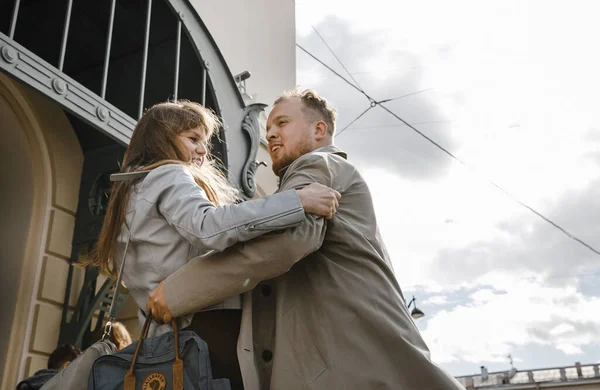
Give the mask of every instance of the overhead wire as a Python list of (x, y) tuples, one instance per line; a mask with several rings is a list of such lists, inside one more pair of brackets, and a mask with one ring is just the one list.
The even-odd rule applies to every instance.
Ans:
[(297, 42), (296, 45), (299, 48), (308, 55), (318, 62), (324, 66), (337, 76), (344, 81), (349, 85), (367, 97), (370, 101), (374, 101), (370, 96), (366, 94), (366, 92), (357, 86), (352, 83), (328, 65), (326, 64), (311, 53), (299, 44)]
[(362, 89), (359, 83), (358, 82), (346, 67), (327, 42), (326, 41), (316, 28), (315, 26), (311, 26), (317, 35), (329, 50), (334, 57), (335, 57), (338, 62), (350, 77), (359, 88)]
[(360, 114), (353, 120), (344, 127), (341, 131), (337, 132), (335, 136), (333, 137), (337, 137), (340, 135), (354, 123), (370, 110), (375, 106), (372, 105), (370, 106)]
[[(390, 128), (402, 126), (406, 126), (402, 123), (398, 123), (396, 124), (381, 125), (373, 126), (372, 126), (349, 127), (348, 130), (366, 130), (377, 129)], [(426, 121), (412, 122), (413, 125), (432, 124), (451, 123), (455, 121), (453, 120), (439, 120), (435, 121)]]
[[(356, 87), (364, 94), (364, 91), (358, 82), (344, 64), (314, 25), (311, 25), (312, 28), (317, 35), (330, 52), (354, 82)], [(338, 137), (340, 135), (354, 123), (370, 110), (376, 106), (375, 102), (371, 98), (371, 102), (370, 106), (361, 113), (350, 122), (342, 129), (336, 133), (335, 137)], [(416, 92), (395, 98), (385, 100), (385, 102), (399, 99), (403, 97), (409, 96), (423, 92), (427, 90), (422, 90)]]
[[(371, 106), (358, 116), (352, 123), (368, 111), (375, 106), (379, 106), (412, 130), (428, 141), (446, 154), (466, 167), (471, 168), (468, 164), (431, 138), (406, 121), (387, 107), (383, 105), (383, 101), (376, 101), (360, 87), (355, 85), (317, 57), (296, 42), (296, 46), (340, 78), (353, 88), (365, 96), (369, 101)], [(600, 255), (600, 251), (595, 248), (564, 228), (514, 196), (490, 179), (483, 178), (488, 183), (499, 190), (521, 206), (527, 209), (564, 234), (571, 239), (577, 242), (587, 248), (595, 254)], [(346, 129), (350, 126), (346, 126)]]
[(429, 88), (421, 90), (418, 91), (403, 95), (393, 98), (382, 100), (378, 102), (379, 104), (389, 102), (403, 98), (419, 94), (425, 92), (433, 90), (433, 88)]

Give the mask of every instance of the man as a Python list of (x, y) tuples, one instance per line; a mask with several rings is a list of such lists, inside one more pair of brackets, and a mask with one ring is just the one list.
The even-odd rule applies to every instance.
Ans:
[(294, 90), (286, 93), (277, 100), (267, 122), (267, 138), (274, 171), (280, 178), (280, 191), (304, 186), (315, 181), (333, 188), (342, 194), (336, 215), (329, 221), (307, 215), (303, 225), (280, 233), (267, 235), (206, 258), (194, 259), (159, 285), (149, 298), (147, 307), (155, 317), (168, 321), (171, 317), (193, 312), (254, 288), (244, 295), (242, 325), (238, 342), (238, 357), (246, 390), (265, 389), (408, 389), (412, 390), (463, 389), (460, 384), (431, 361), (428, 350), (409, 314), (400, 288), (394, 276), (390, 260), (378, 230), (370, 192), (364, 180), (342, 151), (333, 146), (336, 111), (314, 92)]
[(47, 369), (43, 369), (38, 371), (32, 376), (20, 382), (17, 386), (17, 390), (36, 390), (40, 388), (58, 373), (65, 368), (81, 354), (81, 350), (73, 345), (64, 344), (57, 347), (50, 356), (47, 363)]

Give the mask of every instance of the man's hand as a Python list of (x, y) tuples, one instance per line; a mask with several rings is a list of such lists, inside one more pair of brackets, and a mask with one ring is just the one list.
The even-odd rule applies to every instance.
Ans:
[(339, 201), (341, 198), (341, 194), (337, 191), (331, 188), (316, 182), (296, 191), (306, 213), (314, 214), (328, 219), (332, 219), (339, 205)]
[(169, 309), (167, 305), (165, 293), (164, 288), (164, 279), (151, 293), (147, 301), (146, 310), (146, 314), (152, 316), (157, 322), (172, 323), (172, 314)]

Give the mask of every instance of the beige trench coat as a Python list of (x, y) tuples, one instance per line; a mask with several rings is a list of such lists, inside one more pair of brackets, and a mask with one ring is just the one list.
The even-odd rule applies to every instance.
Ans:
[(244, 295), (242, 327), (238, 342), (238, 355), (246, 390), (269, 389), (313, 389), (326, 390), (349, 389), (408, 389), (413, 390), (464, 389), (455, 379), (431, 361), (429, 351), (410, 316), (378, 229), (369, 190), (364, 180), (340, 149), (330, 146), (300, 157), (282, 173), (279, 191), (301, 187), (316, 181), (334, 188), (343, 195), (336, 216), (329, 221), (307, 215), (302, 225), (279, 233), (265, 235), (244, 244), (239, 244), (213, 256), (193, 260), (165, 280), (165, 292), (168, 305), (175, 316), (191, 313), (235, 295), (258, 287)]

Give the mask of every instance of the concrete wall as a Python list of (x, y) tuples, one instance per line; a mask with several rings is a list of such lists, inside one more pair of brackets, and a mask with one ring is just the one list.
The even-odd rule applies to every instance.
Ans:
[[(267, 143), (261, 143), (257, 155), (257, 161), (264, 162), (267, 166), (260, 166), (256, 173), (256, 177), (259, 189), (260, 189), (261, 195), (268, 195), (273, 193), (277, 190), (278, 184), (278, 178), (274, 174), (272, 170), (272, 165), (266, 144)], [(266, 122), (268, 110), (262, 114), (259, 122), (260, 126), (261, 139), (266, 141)]]
[[(191, 0), (192, 4), (205, 24), (224, 57), (233, 75), (246, 70), (251, 72), (251, 77), (246, 81), (247, 93), (254, 98), (246, 103), (264, 103), (270, 105), (285, 90), (296, 86), (295, 13), (295, 7), (293, 1), (259, 0)], [(257, 160), (267, 162), (267, 166), (258, 167), (257, 180), (260, 195), (271, 194), (277, 189), (277, 177), (272, 173), (270, 157), (262, 144), (258, 151)], [(266, 114), (261, 119), (261, 134), (263, 139), (265, 134)]]
[(293, 1), (263, 0), (190, 0), (209, 30), (234, 75), (246, 70), (251, 72), (252, 76), (246, 83), (248, 93), (254, 97), (256, 102), (271, 104), (284, 89), (294, 88), (296, 81), (295, 29), (295, 10)]

